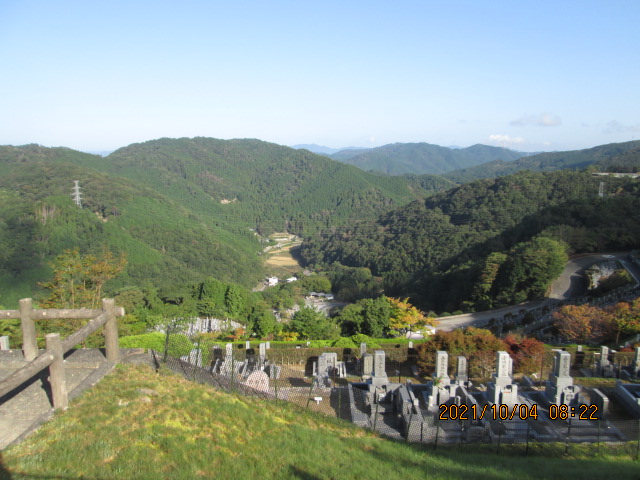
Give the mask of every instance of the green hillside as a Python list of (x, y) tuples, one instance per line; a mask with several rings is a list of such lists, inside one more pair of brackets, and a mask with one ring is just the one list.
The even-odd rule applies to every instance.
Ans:
[(113, 174), (135, 179), (184, 203), (188, 203), (197, 211), (216, 212), (221, 221), (229, 225), (255, 227), (261, 232), (286, 231), (299, 234), (313, 233), (324, 226), (342, 224), (354, 218), (370, 217), (390, 208), (404, 204), (424, 194), (409, 187), (407, 181), (399, 178), (364, 173), (357, 168), (341, 164), (305, 150), (298, 150), (257, 140), (220, 140), (209, 138), (162, 139), (129, 146), (110, 154), (99, 167)]
[[(5, 247), (0, 258), (0, 303), (12, 304), (21, 296), (29, 296), (38, 281), (47, 280), (49, 261), (69, 247), (94, 254), (104, 249), (127, 254), (129, 265), (124, 275), (111, 282), (112, 287), (147, 284), (166, 289), (198, 281), (210, 276), (251, 286), (263, 275), (260, 243), (254, 231), (265, 234), (281, 230), (306, 236), (328, 227), (374, 218), (381, 213), (437, 190), (442, 190), (451, 182), (439, 178), (415, 180), (369, 173), (311, 153), (256, 140), (219, 140), (207, 138), (155, 140), (122, 148), (105, 158), (64, 148), (47, 148), (36, 145), (0, 147), (0, 210), (1, 214), (0, 237)], [(74, 179), (79, 181), (83, 195), (83, 209), (74, 205), (70, 196)]]
[(640, 141), (632, 141), (632, 142), (618, 143), (599, 146), (589, 149), (563, 152), (548, 152), (520, 158), (514, 161), (509, 161), (502, 159), (493, 161), (485, 164), (469, 167), (444, 174), (444, 176), (458, 183), (463, 183), (482, 178), (492, 178), (508, 175), (522, 170), (541, 171), (552, 171), (565, 169), (580, 170), (592, 165), (601, 171), (632, 172), (640, 171)]
[[(562, 259), (557, 241), (567, 245), (569, 253), (627, 249), (640, 247), (640, 224), (637, 220), (637, 213), (640, 209), (640, 187), (637, 181), (607, 178), (607, 190), (616, 193), (603, 198), (598, 197), (599, 178), (582, 172), (560, 171), (545, 174), (526, 172), (491, 180), (479, 180), (410, 204), (383, 215), (375, 222), (358, 224), (314, 237), (302, 246), (302, 256), (307, 262), (325, 267), (337, 262), (352, 267), (368, 267), (374, 275), (385, 278), (385, 292), (396, 295), (409, 295), (425, 308), (437, 311), (493, 307), (520, 302), (538, 296), (545, 285), (539, 280), (548, 274), (553, 258)], [(548, 265), (532, 268), (530, 264), (519, 264), (517, 258), (524, 258), (537, 250), (549, 250)], [(533, 239), (540, 235), (555, 243)], [(493, 252), (504, 253), (499, 257), (490, 257)], [(482, 288), (481, 281), (489, 283)]]
[(356, 166), (367, 171), (374, 170), (392, 175), (411, 174), (443, 174), (450, 171), (477, 165), (496, 160), (511, 161), (520, 158), (523, 154), (507, 149), (482, 145), (476, 145), (461, 149), (454, 149), (426, 143), (396, 143), (365, 150), (344, 150), (331, 155), (331, 158)]
[[(201, 280), (213, 274), (222, 279), (251, 285), (261, 276), (262, 268), (257, 253), (260, 246), (248, 230), (241, 234), (218, 228), (202, 216), (153, 190), (125, 179), (104, 174), (78, 164), (100, 162), (101, 158), (66, 149), (48, 149), (32, 145), (24, 147), (0, 147), (0, 242), (2, 246), (0, 258), (0, 304), (13, 305), (19, 297), (32, 295), (36, 282), (45, 280), (49, 274), (47, 262), (66, 249), (78, 248), (83, 252), (99, 253), (104, 249), (127, 254), (128, 264), (126, 272), (111, 284), (113, 289), (118, 286), (151, 284), (163, 288)], [(76, 207), (71, 198), (72, 180), (79, 180), (83, 195), (83, 208)]]

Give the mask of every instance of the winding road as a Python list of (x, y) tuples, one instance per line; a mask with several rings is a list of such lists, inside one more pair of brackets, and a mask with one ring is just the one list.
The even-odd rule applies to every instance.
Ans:
[(617, 258), (640, 285), (640, 267), (636, 264), (623, 260), (628, 256), (629, 252), (609, 254), (592, 254), (576, 257), (570, 260), (561, 274), (552, 284), (547, 298), (540, 300), (528, 302), (495, 310), (438, 318), (437, 330), (450, 331), (460, 327), (474, 326), (478, 327), (484, 325), (491, 319), (501, 317), (508, 313), (517, 313), (523, 310), (533, 310), (546, 305), (550, 305), (568, 299), (584, 295), (589, 287), (584, 271), (594, 264), (605, 260)]

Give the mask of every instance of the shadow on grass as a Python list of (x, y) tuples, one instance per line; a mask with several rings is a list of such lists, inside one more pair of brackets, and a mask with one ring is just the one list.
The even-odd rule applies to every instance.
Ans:
[(321, 480), (321, 477), (311, 474), (307, 472), (296, 466), (291, 465), (289, 469), (289, 474), (294, 478), (305, 480)]
[(0, 451), (0, 480), (7, 480), (12, 479), (11, 473), (5, 468), (2, 456), (2, 454)]
[[(577, 478), (628, 479), (640, 480), (640, 461), (631, 459), (622, 462), (615, 457), (611, 459), (595, 456), (588, 458), (558, 455), (556, 450), (552, 456), (527, 455), (521, 450), (496, 454), (494, 445), (486, 445), (470, 451), (465, 451), (455, 447), (446, 447), (436, 450), (426, 446), (411, 444), (412, 447), (424, 454), (428, 464), (421, 462), (406, 462), (401, 465), (408, 478), (418, 478), (427, 468), (434, 478), (455, 478), (491, 480), (504, 480), (506, 471), (509, 478), (536, 479), (551, 479), (572, 477)], [(397, 466), (397, 458), (379, 447), (370, 453), (377, 459), (388, 464), (392, 470)]]

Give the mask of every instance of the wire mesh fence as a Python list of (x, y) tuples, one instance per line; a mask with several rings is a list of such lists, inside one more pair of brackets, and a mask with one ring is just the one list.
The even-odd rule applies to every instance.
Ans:
[[(193, 336), (187, 336), (178, 327), (167, 330), (164, 352), (152, 352), (157, 367), (162, 365), (192, 381), (207, 384), (225, 392), (254, 397), (267, 401), (286, 401), (293, 407), (341, 419), (397, 440), (425, 444), (437, 449), (445, 446), (471, 450), (488, 449), (500, 454), (587, 455), (624, 455), (640, 460), (640, 420), (612, 418), (581, 419), (579, 415), (553, 415), (541, 407), (534, 415), (523, 415), (521, 410), (514, 414), (504, 416), (498, 408), (484, 411), (466, 409), (467, 415), (452, 414), (454, 408), (444, 409), (429, 404), (427, 396), (428, 385), (413, 384), (401, 362), (389, 361), (385, 366), (388, 383), (383, 394), (361, 378), (360, 358), (344, 356), (344, 368), (331, 370), (331, 375), (317, 375), (318, 355), (296, 355), (297, 363), (283, 364), (281, 357), (261, 345), (258, 349), (228, 344), (224, 348), (219, 344), (209, 344)], [(462, 406), (468, 400), (455, 397), (453, 406)]]

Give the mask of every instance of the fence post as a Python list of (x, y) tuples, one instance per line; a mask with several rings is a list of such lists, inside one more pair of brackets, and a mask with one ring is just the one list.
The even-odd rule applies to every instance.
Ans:
[(63, 349), (59, 333), (51, 333), (46, 335), (46, 350), (54, 356), (54, 362), (49, 366), (50, 382), (52, 393), (54, 409), (66, 409), (68, 406), (68, 399), (65, 375)]
[(572, 425), (571, 418), (569, 418), (568, 421), (568, 425), (567, 438), (565, 450), (564, 455), (568, 455), (569, 453), (570, 444), (571, 440), (571, 429)]
[(32, 298), (27, 298), (19, 300), (19, 305), (21, 321), (21, 326), (23, 338), (23, 353), (26, 361), (34, 360), (38, 354), (35, 325), (33, 319), (31, 318), (32, 312)]
[(102, 299), (103, 311), (107, 312), (109, 319), (104, 326), (105, 347), (106, 353), (106, 357), (109, 362), (118, 363), (120, 354), (119, 350), (118, 331), (117, 321), (115, 313), (115, 299)]
[(163, 362), (166, 363), (167, 361), (168, 356), (169, 344), (170, 333), (172, 325), (169, 323), (167, 323), (166, 328), (165, 342), (164, 351), (164, 355)]
[(640, 461), (640, 418), (638, 421), (638, 436), (636, 452), (636, 460), (639, 461)]

